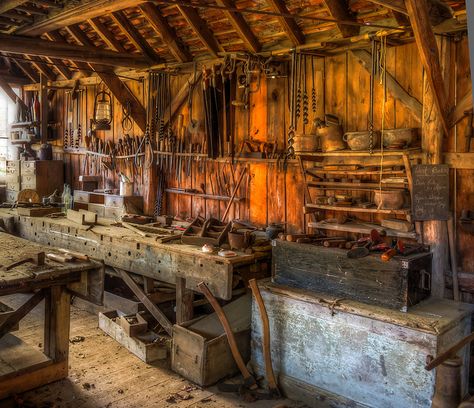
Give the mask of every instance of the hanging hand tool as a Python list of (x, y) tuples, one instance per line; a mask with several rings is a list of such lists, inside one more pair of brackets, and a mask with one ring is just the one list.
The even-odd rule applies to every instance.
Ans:
[(289, 90), (288, 94), (289, 96), (290, 120), (290, 124), (287, 135), (287, 144), (288, 142), (287, 151), (287, 158), (291, 158), (294, 154), (294, 148), (293, 146), (296, 128), (296, 64), (296, 53), (297, 52), (293, 51), (291, 59), (291, 76), (288, 80), (288, 86)]
[(313, 115), (316, 115), (317, 109), (317, 98), (315, 84), (315, 71), (314, 69), (315, 57), (311, 57), (312, 80), (312, 111)]
[(277, 384), (273, 370), (271, 355), (270, 329), (269, 320), (265, 305), (256, 281), (255, 279), (250, 279), (249, 284), (258, 306), (262, 323), (263, 339), (263, 352), (265, 367), (266, 376), (270, 395), (278, 398), (281, 395)]
[(306, 55), (304, 55), (302, 63), (303, 63), (302, 74), (303, 88), (302, 95), (303, 125), (307, 125), (309, 122), (308, 116), (309, 114), (309, 98), (307, 90), (306, 70), (307, 60), (307, 59)]

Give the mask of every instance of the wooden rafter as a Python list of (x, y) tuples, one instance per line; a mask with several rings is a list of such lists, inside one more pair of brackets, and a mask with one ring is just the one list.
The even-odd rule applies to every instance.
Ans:
[(420, 55), (434, 99), (446, 135), (449, 135), (448, 118), (449, 112), (447, 95), (443, 76), (440, 63), (439, 51), (434, 33), (430, 24), (428, 7), (425, 0), (406, 0), (406, 4), (414, 34), (416, 42)]
[[(349, 11), (349, 6), (347, 0), (323, 0), (330, 14), (334, 19), (342, 21), (356, 21), (353, 15)], [(349, 37), (354, 36), (359, 34), (360, 28), (359, 26), (343, 24), (344, 23), (336, 23), (337, 27), (343, 37)]]
[[(280, 17), (279, 19), (283, 27), (285, 32), (290, 39), (294, 45), (303, 45), (305, 42), (305, 37), (303, 33), (299, 27), (294, 19), (287, 17)], [(286, 5), (284, 0), (268, 0), (268, 2), (275, 11), (282, 14), (289, 14), (289, 11)]]
[[(74, 61), (70, 60), (70, 61), (75, 67), (79, 69), (81, 75), (84, 76), (88, 76), (90, 75), (92, 71), (87, 63), (86, 63), (79, 61)], [(52, 41), (61, 42), (65, 42), (66, 40), (65, 39), (59, 31), (55, 30), (50, 32), (49, 32), (45, 35)]]
[(218, 42), (214, 35), (207, 25), (207, 24), (199, 15), (195, 8), (178, 5), (177, 8), (199, 38), (201, 41), (207, 48), (213, 56), (217, 56), (220, 51), (221, 53), (222, 48)]
[[(110, 68), (99, 64), (95, 64), (91, 63), (90, 65), (101, 79), (106, 85), (114, 96), (123, 107), (129, 103), (130, 103), (131, 109), (131, 117), (142, 131), (145, 132), (146, 128), (146, 111), (140, 102), (129, 89)], [(78, 25), (74, 25), (67, 28), (69, 32), (78, 43), (84, 46), (91, 46), (93, 45), (91, 41)]]
[[(259, 52), (261, 48), (261, 45), (248, 24), (244, 18), (241, 13), (236, 12), (232, 11), (224, 11), (224, 13), (229, 20), (235, 30), (246, 46), (249, 51), (254, 52)], [(215, 0), (218, 5), (230, 8), (235, 8), (234, 0)]]
[(382, 6), (386, 8), (402, 14), (408, 15), (408, 12), (406, 8), (403, 0), (368, 0), (369, 2)]
[[(66, 67), (63, 61), (59, 59), (53, 58), (47, 58), (47, 60), (51, 62), (58, 71), (62, 77), (67, 80), (71, 78), (72, 74), (68, 67)], [(46, 36), (50, 41), (54, 41), (49, 34), (47, 32)]]
[(11, 10), (28, 2), (28, 0), (3, 0), (0, 4), (0, 14), (7, 12)]
[(88, 20), (88, 22), (91, 26), (97, 33), (100, 37), (107, 45), (111, 50), (118, 52), (126, 52), (125, 48), (121, 44), (115, 37), (113, 33), (99, 20), (101, 19), (97, 17)]
[(56, 80), (56, 76), (55, 74), (47, 64), (40, 58), (36, 56), (31, 55), (27, 55), (26, 58), (29, 59), (34, 67), (49, 80), (52, 81)]
[(29, 63), (12, 58), (9, 54), (6, 54), (7, 58), (11, 58), (9, 59), (15, 63), (26, 76), (30, 78), (34, 83), (39, 83), (39, 75), (32, 67)]
[(98, 48), (93, 46), (79, 46), (66, 43), (52, 42), (40, 39), (0, 34), (0, 51), (19, 54), (25, 54), (50, 57), (54, 58), (80, 61), (90, 63), (98, 63), (104, 65), (116, 66), (132, 68), (145, 68), (149, 67), (149, 62), (145, 59), (139, 56), (115, 52)]
[(159, 62), (160, 58), (153, 49), (147, 41), (132, 24), (123, 11), (116, 11), (111, 14), (112, 18), (122, 31), (138, 50), (150, 60), (150, 62)]
[(157, 7), (150, 1), (139, 6), (141, 11), (150, 25), (162, 39), (164, 43), (168, 46), (170, 51), (179, 62), (186, 62), (190, 61), (194, 58), (185, 45), (180, 42), (175, 31), (168, 23), (164, 16), (159, 11)]

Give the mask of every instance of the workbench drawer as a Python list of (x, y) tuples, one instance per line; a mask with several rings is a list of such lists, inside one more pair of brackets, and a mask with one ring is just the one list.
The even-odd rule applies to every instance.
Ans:
[(21, 190), (21, 184), (18, 182), (7, 182), (6, 185), (6, 189), (9, 190), (13, 191), (18, 192)]
[(19, 164), (22, 163), (18, 160), (7, 160), (6, 163), (6, 173), (9, 174), (20, 174), (21, 165)]
[(100, 204), (89, 204), (88, 207), (88, 211), (90, 211), (96, 213), (98, 216), (103, 217), (105, 216), (105, 206)]
[(120, 218), (126, 213), (125, 209), (123, 207), (119, 208), (113, 207), (105, 207), (105, 211), (104, 214), (105, 218), (115, 219)]
[(123, 207), (127, 208), (129, 206), (133, 206), (138, 210), (142, 210), (143, 206), (143, 198), (140, 196), (124, 196), (110, 195), (106, 195), (104, 203), (106, 207)]
[(19, 183), (21, 182), (21, 178), (19, 174), (13, 173), (7, 173), (5, 177), (5, 182), (8, 183)]
[(21, 161), (21, 173), (22, 175), (26, 175), (27, 174), (32, 175), (36, 174), (36, 161)]
[(6, 201), (10, 203), (13, 203), (17, 201), (18, 195), (18, 191), (6, 190)]
[(74, 202), (83, 203), (89, 203), (89, 192), (81, 191), (76, 190), (75, 192), (74, 190)]

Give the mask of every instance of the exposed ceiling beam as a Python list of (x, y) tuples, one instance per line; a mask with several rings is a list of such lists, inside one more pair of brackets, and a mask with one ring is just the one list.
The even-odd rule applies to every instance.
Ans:
[(79, 3), (73, 3), (69, 2), (63, 9), (44, 17), (39, 21), (26, 27), (19, 29), (17, 33), (22, 35), (35, 36), (41, 35), (49, 31), (80, 23), (86, 20), (107, 14), (133, 6), (137, 6), (145, 1), (137, 0), (84, 0)]
[(446, 135), (449, 134), (448, 120), (449, 110), (446, 89), (440, 63), (439, 51), (434, 33), (430, 24), (428, 6), (426, 0), (406, 0), (406, 4), (414, 34), (416, 42), (425, 71), (435, 102)]
[(184, 44), (180, 43), (179, 39), (174, 29), (170, 26), (165, 18), (154, 4), (150, 2), (146, 2), (139, 7), (141, 11), (150, 25), (162, 39), (164, 43), (168, 46), (170, 51), (177, 61), (182, 62), (188, 62), (194, 59), (192, 55)]
[[(82, 76), (88, 76), (90, 75), (92, 70), (90, 68), (88, 64), (83, 62), (70, 60), (70, 61), (73, 65), (79, 69), (79, 71)], [(54, 31), (49, 32), (45, 35), (52, 41), (61, 42), (65, 42), (66, 40), (59, 31), (56, 30)]]
[(30, 83), (29, 79), (25, 77), (20, 76), (11, 74), (6, 74), (2, 73), (0, 76), (2, 80), (9, 84), (18, 85), (26, 85)]
[(130, 21), (124, 13), (123, 11), (117, 11), (110, 14), (113, 20), (132, 43), (136, 48), (152, 62), (159, 62), (161, 59), (147, 41), (140, 33)]
[(28, 0), (3, 0), (0, 5), (0, 14), (7, 12), (11, 10), (28, 2)]
[(72, 74), (68, 67), (66, 66), (62, 60), (54, 58), (49, 58), (49, 56), (46, 60), (51, 63), (53, 67), (57, 70), (62, 77), (67, 80), (71, 78)]
[[(261, 45), (248, 24), (244, 18), (241, 13), (236, 12), (232, 11), (224, 11), (224, 13), (229, 20), (234, 29), (242, 40), (246, 46), (249, 51), (254, 52), (259, 52), (261, 49)], [(231, 8), (235, 8), (234, 0), (216, 0), (216, 3), (221, 6)]]
[(12, 11), (8, 12), (2, 13), (2, 16), (5, 17), (16, 20), (24, 22), (32, 23), (34, 21), (34, 17), (24, 14), (19, 13), (15, 11)]
[[(334, 19), (344, 21), (356, 21), (354, 17), (349, 10), (349, 6), (347, 0), (323, 0), (330, 14)], [(351, 25), (340, 23), (336, 23), (338, 29), (343, 37), (349, 37), (354, 36), (359, 34), (360, 30), (360, 26)]]
[(366, 0), (368, 1), (375, 4), (382, 6), (386, 8), (403, 14), (408, 15), (408, 12), (404, 3), (404, 0)]
[(125, 48), (121, 44), (115, 37), (113, 33), (101, 22), (99, 17), (98, 17), (87, 20), (91, 26), (97, 33), (100, 37), (107, 45), (111, 50), (118, 52), (126, 52)]
[(21, 11), (23, 11), (29, 13), (33, 15), (44, 16), (48, 14), (48, 12), (47, 10), (43, 8), (39, 8), (31, 5), (25, 4), (24, 5), (17, 7), (16, 10)]
[(199, 15), (195, 8), (178, 5), (177, 7), (182, 15), (188, 23), (192, 28), (201, 41), (207, 48), (213, 56), (217, 56), (219, 52), (224, 51), (220, 45), (212, 32), (207, 25), (207, 24)]
[[(12, 59), (11, 59), (24, 73), (26, 75), (35, 83), (39, 83), (40, 78), (39, 75), (32, 67), (29, 63), (23, 61)], [(7, 57), (10, 57), (10, 55), (6, 53)]]
[(0, 51), (2, 51), (19, 54), (25, 54), (50, 57), (54, 58), (96, 63), (113, 66), (113, 67), (146, 68), (150, 65), (147, 60), (139, 56), (115, 52), (94, 47), (88, 46), (78, 46), (65, 43), (52, 42), (36, 38), (22, 37), (0, 34)]
[(56, 75), (46, 63), (40, 58), (36, 56), (30, 55), (26, 55), (25, 57), (29, 60), (30, 60), (33, 66), (49, 80), (51, 81), (55, 81), (56, 79)]
[[(106, 85), (114, 96), (123, 107), (130, 103), (131, 111), (131, 117), (142, 131), (145, 132), (146, 128), (146, 113), (145, 109), (138, 99), (120, 79), (113, 71), (107, 72), (107, 68), (99, 64), (91, 64), (90, 65), (101, 79)], [(74, 25), (66, 28), (76, 41), (84, 46), (93, 46), (91, 41), (78, 25)]]
[[(305, 37), (301, 30), (294, 19), (287, 17), (280, 17), (279, 19), (282, 25), (285, 32), (290, 39), (294, 45), (303, 45), (305, 42)], [(267, 0), (268, 2), (275, 11), (282, 14), (289, 14), (289, 11), (286, 5), (284, 0)]]

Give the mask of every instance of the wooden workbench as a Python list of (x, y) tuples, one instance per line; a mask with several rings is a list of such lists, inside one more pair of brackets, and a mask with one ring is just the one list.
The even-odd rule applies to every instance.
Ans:
[[(26, 259), (39, 252), (55, 252), (51, 249), (5, 233), (0, 232), (0, 297), (17, 293), (31, 292), (32, 296), (21, 307), (0, 316), (0, 399), (64, 378), (68, 375), (70, 304), (71, 293), (99, 301), (103, 287), (104, 268), (102, 264), (92, 261), (79, 261), (68, 263), (62, 263), (46, 260), (44, 265), (38, 265), (28, 262), (7, 270), (6, 266), (10, 265), (19, 260)], [(26, 344), (19, 338), (10, 333), (27, 314), (43, 300), (45, 301), (44, 339), (38, 339), (38, 343), (43, 343), (43, 352)], [(100, 287), (92, 285), (93, 281)]]
[(67, 248), (86, 254), (95, 259), (102, 259), (106, 265), (171, 284), (175, 284), (179, 278), (185, 279), (185, 287), (194, 291), (198, 283), (204, 281), (215, 296), (227, 300), (231, 299), (234, 274), (241, 272), (248, 274), (258, 270), (260, 262), (266, 262), (269, 258), (269, 254), (249, 254), (239, 253), (237, 257), (225, 258), (216, 255), (203, 253), (200, 247), (181, 244), (179, 240), (167, 243), (160, 243), (162, 236), (155, 234), (145, 237), (127, 229), (110, 225), (110, 220), (100, 219), (100, 224), (92, 228), (76, 224), (65, 218), (58, 218), (18, 216), (15, 210), (0, 209), (0, 218), (4, 219), (13, 218), (17, 234), (23, 238), (49, 246)]

